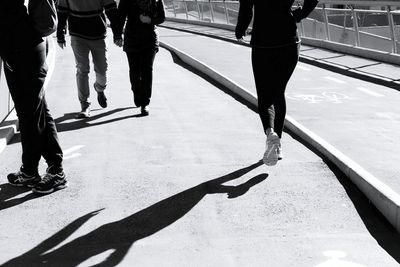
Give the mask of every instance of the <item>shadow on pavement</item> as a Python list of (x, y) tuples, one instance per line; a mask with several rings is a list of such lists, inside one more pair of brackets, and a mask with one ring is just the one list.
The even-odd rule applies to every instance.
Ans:
[(203, 183), (161, 201), (150, 206), (121, 220), (105, 224), (85, 235), (77, 238), (49, 252), (48, 251), (55, 248), (72, 234), (89, 219), (100, 212), (96, 211), (87, 214), (77, 219), (55, 234), (31, 250), (20, 256), (9, 261), (0, 266), (77, 266), (92, 257), (112, 249), (111, 254), (102, 262), (95, 266), (115, 266), (121, 262), (133, 244), (137, 241), (152, 235), (177, 221), (190, 211), (206, 194), (227, 193), (229, 198), (232, 198), (240, 196), (247, 192), (251, 187), (261, 182), (267, 178), (269, 174), (263, 173), (252, 178), (248, 181), (238, 186), (226, 186), (222, 184), (240, 177), (261, 165), (261, 161), (246, 167), (238, 170), (221, 177)]
[[(143, 115), (139, 114), (130, 115), (99, 122), (93, 122), (104, 117), (106, 117), (118, 112), (124, 111), (130, 109), (135, 109), (132, 107), (127, 107), (125, 108), (120, 108), (114, 109), (109, 111), (94, 115), (86, 119), (75, 119), (76, 113), (66, 113), (61, 117), (54, 120), (57, 126), (57, 131), (60, 132), (71, 131), (89, 127), (97, 126), (110, 123), (127, 119), (134, 118), (143, 117)], [(20, 133), (16, 133), (13, 137), (9, 144), (13, 144), (18, 143), (21, 141)], [(70, 120), (74, 120), (70, 122), (64, 122)]]
[(31, 191), (31, 188), (23, 187), (19, 187), (13, 186), (7, 183), (0, 185), (0, 211), (3, 210), (16, 206), (30, 200), (43, 196), (44, 195), (34, 194), (36, 193), (31, 193), (19, 198), (13, 198), (21, 194)]
[(352, 182), (349, 178), (348, 178), (335, 166), (332, 163), (324, 161), (335, 175), (345, 190), (369, 232), (382, 248), (400, 264), (400, 234), (369, 200)]

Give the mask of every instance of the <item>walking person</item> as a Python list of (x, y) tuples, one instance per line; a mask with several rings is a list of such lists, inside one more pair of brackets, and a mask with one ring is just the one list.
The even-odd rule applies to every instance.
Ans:
[(156, 25), (161, 24), (165, 19), (164, 5), (162, 0), (121, 0), (118, 7), (120, 24), (117, 30), (121, 33), (127, 19), (124, 35), (124, 40), (123, 49), (126, 53), (129, 66), (129, 73), (131, 88), (134, 98), (134, 102), (136, 106), (141, 108), (141, 115), (149, 115), (149, 106), (152, 93), (153, 67), (155, 56), (159, 49), (158, 33)]
[(111, 23), (114, 34), (114, 39), (119, 39), (122, 37), (115, 35), (115, 21), (117, 13), (117, 5), (115, 0), (58, 0), (58, 4), (57, 8), (59, 21), (57, 31), (57, 37), (58, 45), (63, 49), (66, 45), (65, 35), (67, 21), (68, 23), (68, 29), (71, 36), (71, 46), (74, 53), (77, 71), (76, 76), (78, 92), (78, 96), (81, 107), (81, 112), (77, 114), (76, 118), (86, 118), (90, 117), (90, 98), (89, 75), (90, 68), (89, 59), (89, 53), (92, 57), (96, 79), (93, 86), (97, 94), (97, 98), (99, 105), (103, 108), (107, 108), (107, 99), (104, 92), (107, 86), (107, 72), (108, 66), (106, 53), (107, 49), (105, 39), (107, 31), (107, 27), (106, 14)]
[[(1, 0), (0, 5), (0, 56), (4, 62), (4, 71), (10, 93), (14, 103), (19, 122), (22, 150), (22, 164), (18, 172), (8, 174), (7, 179), (11, 185), (32, 187), (34, 192), (41, 193), (50, 193), (57, 189), (61, 189), (67, 187), (67, 182), (63, 167), (63, 153), (59, 143), (55, 123), (48, 109), (45, 97), (44, 84), (47, 73), (46, 56), (46, 46), (41, 34), (34, 29), (23, 0)], [(41, 177), (38, 172), (38, 167), (41, 156), (45, 159), (48, 166), (45, 176)], [(33, 6), (39, 4), (39, 0), (30, 0), (29, 5)]]
[(254, 10), (254, 17), (251, 40), (252, 54), (251, 58), (258, 100), (258, 110), (265, 133), (267, 137), (266, 142), (266, 150), (263, 157), (263, 162), (269, 166), (275, 165), (279, 159), (283, 158), (281, 143), (282, 135), (286, 113), (286, 107), (285, 92), (286, 86), (298, 62), (300, 43), (296, 24), (309, 15), (318, 3), (318, 0), (304, 0), (304, 6), (296, 9), (292, 11), (293, 0), (265, 1), (267, 0), (240, 0), (240, 5), (237, 25), (235, 31), (236, 38), (241, 41), (252, 19)]

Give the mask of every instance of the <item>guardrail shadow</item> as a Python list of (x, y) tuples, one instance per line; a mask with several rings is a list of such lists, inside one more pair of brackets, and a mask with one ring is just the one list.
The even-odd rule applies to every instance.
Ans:
[(4, 267), (13, 266), (55, 266), (59, 267), (68, 266), (77, 266), (92, 257), (107, 251), (112, 250), (111, 254), (102, 262), (95, 266), (116, 266), (121, 262), (133, 244), (137, 241), (152, 235), (177, 221), (185, 215), (195, 206), (208, 194), (227, 193), (229, 198), (233, 198), (238, 197), (246, 193), (249, 189), (267, 178), (268, 174), (264, 173), (257, 175), (241, 185), (235, 186), (227, 186), (223, 184), (229, 181), (235, 180), (261, 165), (262, 165), (262, 160), (247, 167), (235, 171), (226, 175), (200, 184), (154, 204), (121, 220), (105, 224), (83, 236), (77, 238), (57, 248), (56, 247), (71, 235), (90, 218), (98, 214), (99, 210), (87, 214), (77, 219), (55, 234), (44, 241), (36, 247), (20, 256), (0, 265)]

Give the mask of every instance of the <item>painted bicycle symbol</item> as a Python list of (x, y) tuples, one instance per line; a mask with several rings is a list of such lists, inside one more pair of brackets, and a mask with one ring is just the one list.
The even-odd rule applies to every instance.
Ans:
[(345, 100), (351, 99), (350, 97), (346, 95), (341, 93), (331, 92), (322, 92), (320, 95), (312, 94), (289, 93), (286, 94), (286, 98), (298, 101), (305, 101), (311, 104), (313, 104), (325, 102), (337, 104), (341, 103)]

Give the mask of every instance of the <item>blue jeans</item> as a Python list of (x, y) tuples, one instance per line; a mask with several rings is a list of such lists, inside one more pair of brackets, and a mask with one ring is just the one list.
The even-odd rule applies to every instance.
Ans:
[(108, 66), (106, 52), (107, 54), (107, 47), (104, 39), (96, 40), (89, 40), (74, 36), (71, 36), (71, 46), (73, 50), (75, 58), (77, 73), (76, 71), (76, 76), (78, 92), (78, 97), (81, 104), (81, 108), (84, 109), (90, 106), (90, 98), (89, 75), (90, 70), (89, 57), (90, 52), (92, 56), (96, 79), (94, 87), (97, 92), (103, 92), (107, 85), (107, 72)]

